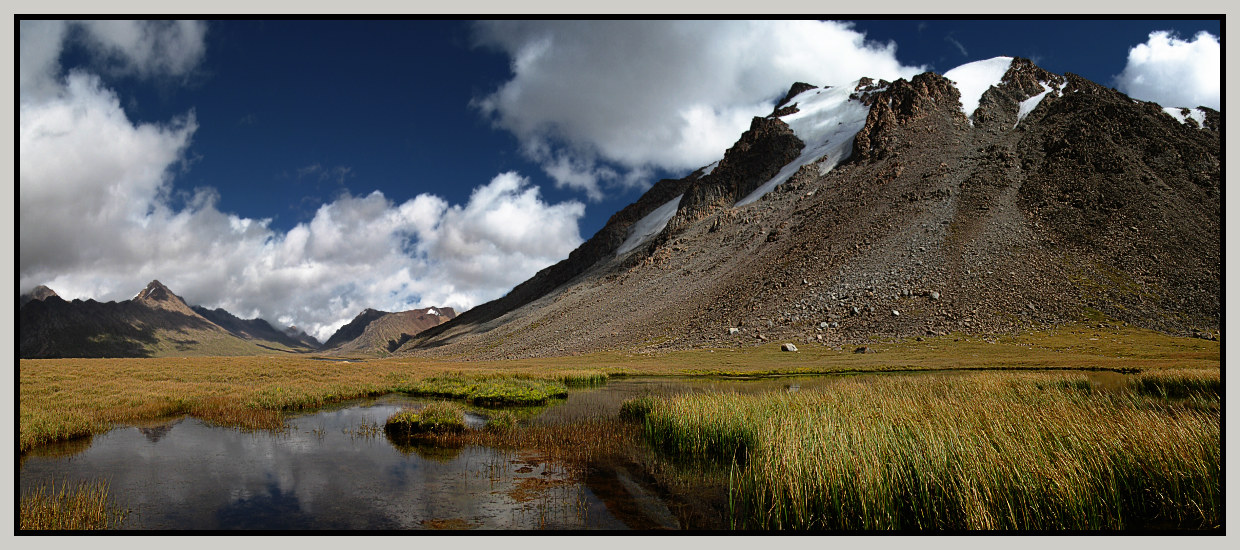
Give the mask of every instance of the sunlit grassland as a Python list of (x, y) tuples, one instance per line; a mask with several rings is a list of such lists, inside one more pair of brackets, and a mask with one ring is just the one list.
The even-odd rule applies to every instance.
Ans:
[(117, 507), (110, 500), (106, 483), (93, 482), (74, 485), (40, 485), (20, 498), (18, 528), (24, 530), (95, 530), (116, 528), (125, 518), (128, 512)]
[(731, 526), (766, 529), (1047, 529), (1212, 528), (1222, 524), (1219, 394), (1193, 391), (1185, 398), (1154, 395), (1139, 389), (1143, 384), (1172, 380), (1194, 389), (1218, 381), (1218, 371), (1135, 379), (1124, 389), (1099, 391), (1082, 375), (1033, 373), (975, 373), (962, 378), (925, 380), (885, 379), (863, 383), (846, 380), (828, 392), (750, 394), (690, 394), (669, 398), (640, 398), (625, 405), (624, 416), (637, 420), (649, 445), (680, 461), (728, 472)]
[(320, 360), (305, 356), (190, 357), (186, 358), (20, 360), (19, 365), (19, 445), (21, 452), (40, 444), (104, 432), (116, 423), (186, 413), (210, 422), (251, 429), (279, 428), (285, 411), (316, 408), (334, 402), (407, 390), (425, 379), (440, 375), (521, 377), (556, 380), (568, 386), (595, 384), (609, 376), (642, 375), (715, 375), (730, 376), (945, 369), (1139, 369), (1149, 374), (1182, 369), (1219, 370), (1219, 342), (1169, 336), (1134, 328), (1106, 329), (1075, 325), (1012, 337), (988, 338), (958, 335), (892, 343), (876, 341), (868, 345), (879, 353), (858, 354), (814, 345), (802, 346), (799, 353), (780, 352), (778, 342), (759, 347), (669, 352), (610, 352), (585, 355), (505, 361), (451, 361), (406, 357), (362, 361)]

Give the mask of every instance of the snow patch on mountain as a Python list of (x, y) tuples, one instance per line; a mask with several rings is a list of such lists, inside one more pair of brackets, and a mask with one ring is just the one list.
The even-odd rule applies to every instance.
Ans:
[(676, 213), (683, 195), (683, 193), (660, 206), (633, 224), (626, 239), (617, 250), (616, 257), (622, 256), (661, 231)]
[(797, 95), (789, 103), (797, 104), (798, 112), (780, 117), (806, 145), (799, 157), (787, 165), (773, 178), (737, 202), (736, 207), (751, 204), (790, 178), (803, 166), (818, 161), (819, 175), (827, 173), (850, 155), (855, 136), (864, 126), (870, 108), (859, 101), (849, 97), (860, 82), (855, 81), (846, 86), (810, 89)]
[(1039, 82), (1042, 86), (1044, 91), (1029, 98), (1019, 103), (1018, 118), (1016, 124), (1013, 125), (1013, 129), (1030, 113), (1039, 105), (1042, 100), (1053, 89), (1044, 82)]
[(957, 67), (944, 73), (944, 77), (954, 82), (956, 87), (960, 92), (960, 99), (962, 110), (972, 125), (973, 115), (979, 104), (981, 96), (992, 86), (999, 85), (1004, 75), (1010, 67), (1014, 58), (1003, 56), (969, 63)]
[(704, 168), (703, 172), (699, 178), (704, 177), (710, 174), (717, 168), (720, 163), (722, 159), (712, 163)]
[(437, 316), (441, 315), (440, 314), (440, 312), (434, 308), (430, 308), (427, 310), (427, 314)]
[(1190, 109), (1174, 107), (1166, 107), (1163, 110), (1182, 124), (1186, 124), (1189, 119), (1194, 120), (1197, 124), (1199, 129), (1205, 129), (1205, 124), (1206, 116), (1205, 112), (1199, 109)]

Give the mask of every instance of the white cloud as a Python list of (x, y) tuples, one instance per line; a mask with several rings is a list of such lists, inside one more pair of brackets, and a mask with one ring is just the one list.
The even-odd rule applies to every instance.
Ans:
[(1116, 77), (1117, 89), (1134, 98), (1156, 102), (1167, 107), (1194, 107), (1203, 106), (1220, 109), (1221, 53), (1219, 38), (1205, 31), (1200, 31), (1191, 41), (1185, 41), (1166, 31), (1151, 32), (1147, 42), (1132, 47), (1129, 51), (1127, 65), (1121, 74)]
[[(162, 124), (135, 124), (127, 117), (117, 96), (98, 76), (77, 70), (61, 75), (58, 59), (68, 25), (21, 25), (23, 66), (19, 120), (19, 291), (45, 283), (67, 299), (128, 300), (152, 279), (159, 279), (194, 304), (224, 308), (239, 315), (295, 324), (323, 340), (367, 306), (391, 311), (435, 305), (466, 309), (501, 295), (542, 268), (561, 259), (582, 242), (577, 225), (585, 207), (576, 201), (548, 205), (526, 179), (508, 172), (475, 189), (465, 205), (454, 205), (427, 193), (397, 205), (377, 191), (363, 196), (346, 195), (319, 207), (312, 219), (283, 233), (270, 227), (269, 221), (244, 218), (217, 210), (218, 192), (200, 188), (180, 207), (173, 206), (173, 170), (183, 159), (198, 124), (192, 112)], [(169, 47), (170, 35), (201, 41), (202, 33), (166, 30), (134, 34), (129, 26), (101, 33), (98, 42), (110, 44), (110, 62), (144, 76), (193, 70), (186, 60), (195, 49)], [(348, 170), (318, 168), (305, 175), (345, 177)], [(166, 60), (156, 60), (164, 49), (170, 52)]]
[(559, 186), (579, 189), (592, 199), (600, 198), (603, 188), (634, 183), (632, 174), (652, 169), (691, 170), (716, 161), (748, 126), (752, 116), (765, 116), (794, 82), (803, 81), (818, 85), (842, 84), (863, 76), (894, 80), (921, 72), (922, 68), (903, 66), (895, 59), (895, 45), (869, 42), (847, 23), (808, 21), (652, 21), (558, 22), (503, 21), (478, 24), (475, 34), (480, 44), (499, 49), (511, 58), (512, 79), (474, 104), (497, 125), (517, 135), (527, 156), (543, 165)]
[(80, 41), (94, 56), (94, 63), (107, 73), (131, 74), (144, 78), (167, 76), (183, 76), (193, 71), (205, 55), (206, 24), (198, 21), (132, 21), (116, 20), (94, 21), (24, 21), (20, 22), (20, 88), (22, 101), (38, 100), (59, 91), (60, 55), (68, 40)]
[(102, 57), (101, 61), (110, 65), (110, 69), (123, 73), (131, 73), (143, 77), (158, 75), (182, 75), (191, 71), (205, 55), (205, 45), (206, 23), (199, 21), (148, 21), (102, 20), (98, 21), (83, 21), (78, 23), (85, 31), (84, 39), (96, 54)]

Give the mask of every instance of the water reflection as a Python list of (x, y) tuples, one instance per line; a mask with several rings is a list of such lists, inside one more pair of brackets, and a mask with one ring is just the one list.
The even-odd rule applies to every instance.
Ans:
[[(404, 407), (420, 407), (431, 401), (393, 395), (346, 403), (290, 419), (288, 431), (251, 433), (208, 425), (194, 418), (161, 419), (113, 430), (107, 434), (37, 448), (20, 456), (20, 490), (26, 492), (41, 483), (105, 479), (118, 503), (131, 511), (122, 527), (128, 529), (627, 529), (719, 528), (718, 505), (662, 492), (640, 462), (612, 457), (602, 464), (565, 465), (529, 450), (504, 450), (474, 445), (436, 446), (422, 440), (389, 440), (381, 428), (387, 417)], [(598, 388), (571, 391), (568, 400), (520, 414), (523, 423), (564, 423), (617, 414), (622, 401), (642, 395), (699, 392), (823, 391), (845, 379), (858, 380), (862, 376), (786, 378), (752, 381), (650, 378), (618, 379)], [(1122, 375), (1092, 372), (1086, 376), (1100, 386), (1122, 384)], [(487, 411), (470, 411), (466, 423), (475, 429), (485, 425)], [(701, 487), (702, 494), (722, 494), (722, 487)]]

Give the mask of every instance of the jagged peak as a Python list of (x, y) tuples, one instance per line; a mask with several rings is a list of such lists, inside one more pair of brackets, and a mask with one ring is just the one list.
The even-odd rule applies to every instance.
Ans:
[(59, 295), (52, 289), (44, 285), (38, 285), (28, 292), (23, 294), (19, 295), (19, 307), (24, 305), (32, 301), (40, 301), (54, 297), (59, 298)]
[(135, 298), (145, 301), (166, 301), (175, 299), (179, 300), (179, 296), (174, 293), (166, 286), (157, 280), (152, 280)]
[(781, 108), (783, 108), (794, 98), (804, 92), (809, 90), (818, 88), (818, 86), (799, 81), (794, 83), (784, 97), (780, 101), (776, 103), (771, 116), (776, 117), (782, 116), (795, 112), (795, 106), (792, 106), (788, 109), (784, 109), (781, 115)]

